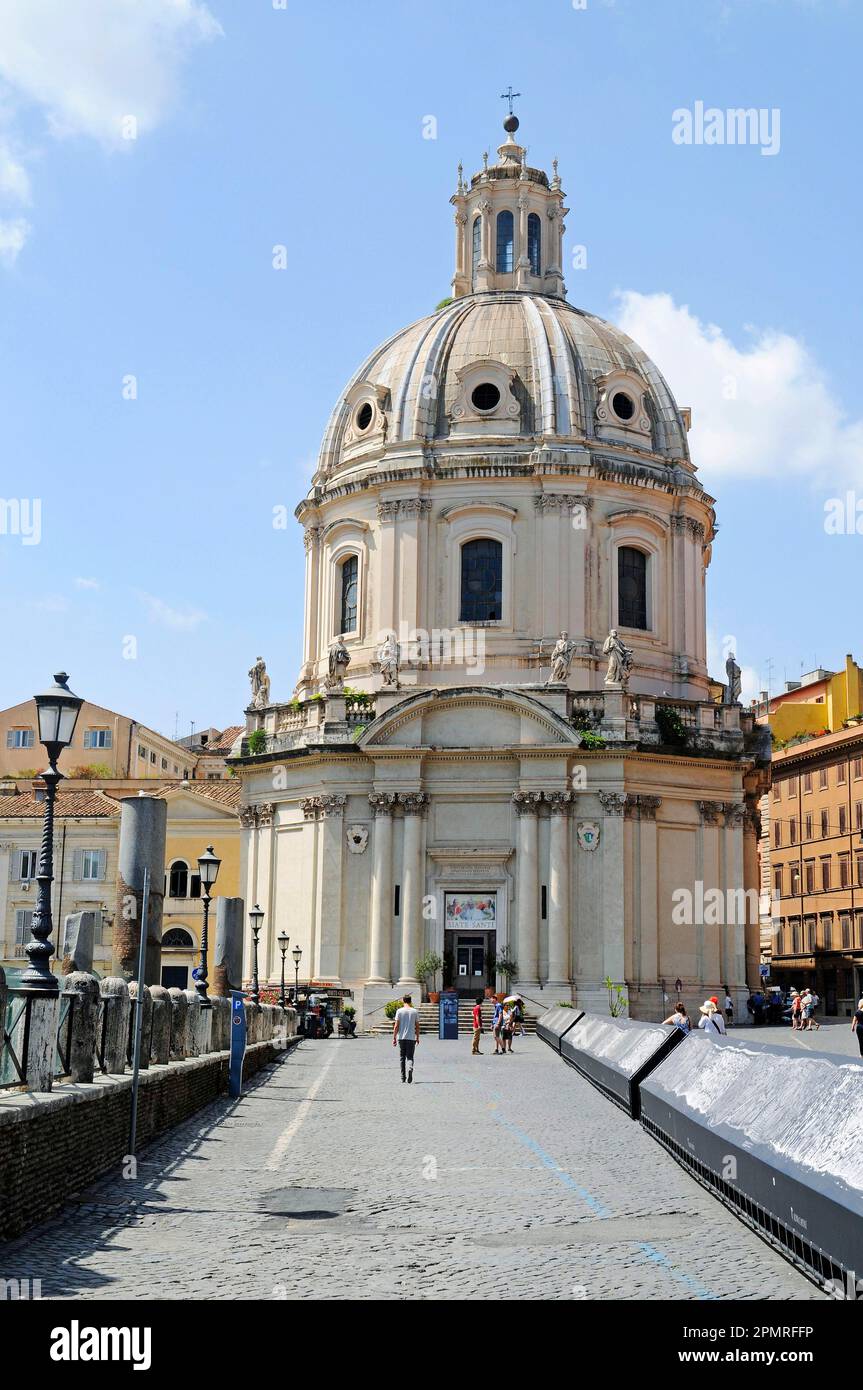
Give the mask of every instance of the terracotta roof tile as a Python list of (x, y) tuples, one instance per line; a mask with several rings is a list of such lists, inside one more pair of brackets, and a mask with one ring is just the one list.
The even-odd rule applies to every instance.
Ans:
[(202, 796), (210, 800), (232, 808), (239, 808), (242, 786), (239, 779), (229, 778), (230, 779), (191, 781), (186, 783), (179, 781), (165, 783), (153, 791), (145, 793), (148, 797), (164, 797), (168, 792), (183, 791), (191, 795)]
[[(119, 815), (120, 808), (118, 800), (99, 790), (69, 790), (64, 788), (58, 791), (55, 803), (55, 818), (86, 817), (110, 817)], [(32, 789), (28, 788), (26, 792), (0, 797), (0, 819), (31, 818), (42, 818), (45, 808), (45, 801), (37, 799)]]

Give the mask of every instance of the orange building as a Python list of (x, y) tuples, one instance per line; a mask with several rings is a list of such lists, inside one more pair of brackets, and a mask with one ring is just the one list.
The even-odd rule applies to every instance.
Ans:
[(863, 723), (855, 723), (837, 732), (802, 740), (774, 753), (769, 798), (769, 877), (773, 900), (772, 983), (800, 988), (807, 984), (815, 989), (827, 1014), (850, 1015), (863, 991)]

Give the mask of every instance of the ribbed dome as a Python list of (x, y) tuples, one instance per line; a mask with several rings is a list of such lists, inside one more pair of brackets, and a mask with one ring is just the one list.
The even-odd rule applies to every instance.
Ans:
[[(671, 462), (689, 459), (682, 415), (661, 373), (643, 350), (618, 328), (559, 299), (520, 291), (494, 291), (460, 297), (435, 313), (403, 329), (371, 353), (354, 376), (332, 414), (322, 444), (319, 476), (331, 474), (347, 461), (353, 467), (396, 446), (436, 444), (443, 448), (451, 435), (453, 407), (464, 388), (458, 372), (479, 361), (494, 361), (515, 372), (511, 390), (520, 407), (518, 437), (529, 446), (536, 440), (578, 444), (605, 434), (596, 427), (603, 378), (614, 372), (629, 372), (644, 385), (644, 407), (650, 424), (645, 436), (621, 441)], [(381, 431), (365, 443), (352, 428), (358, 391), (364, 382), (374, 388), (381, 405)]]

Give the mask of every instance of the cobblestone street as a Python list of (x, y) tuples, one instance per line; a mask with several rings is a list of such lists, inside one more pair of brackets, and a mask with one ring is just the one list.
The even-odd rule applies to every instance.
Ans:
[(4, 1248), (2, 1276), (42, 1280), (42, 1298), (81, 1299), (377, 1298), (724, 1299), (818, 1299), (824, 1295), (690, 1179), (656, 1143), (534, 1038), (520, 1040), (512, 1057), (494, 1058), (486, 1035), (484, 1056), (471, 1058), (468, 1038), (455, 1043), (422, 1038), (414, 1086), (400, 1084), (396, 1054), (386, 1038), (304, 1043), (254, 1082), (240, 1102), (219, 1102), (142, 1153), (137, 1180), (108, 1177), (81, 1195), (62, 1216)]

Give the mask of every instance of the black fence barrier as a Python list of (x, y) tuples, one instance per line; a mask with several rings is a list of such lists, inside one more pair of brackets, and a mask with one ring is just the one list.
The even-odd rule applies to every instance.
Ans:
[(640, 1116), (640, 1085), (667, 1054), (685, 1040), (685, 1035), (676, 1026), (583, 1014), (573, 1027), (567, 1030), (560, 1041), (560, 1053), (563, 1059), (635, 1119)]
[(823, 1052), (801, 1055), (799, 1049), (739, 1038), (713, 1039), (693, 1033), (641, 1083), (641, 1121), (644, 1128), (705, 1186), (788, 1257), (840, 1297), (860, 1300), (863, 1290), (863, 1066), (849, 1058)]

